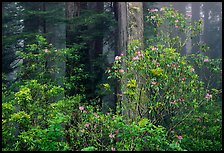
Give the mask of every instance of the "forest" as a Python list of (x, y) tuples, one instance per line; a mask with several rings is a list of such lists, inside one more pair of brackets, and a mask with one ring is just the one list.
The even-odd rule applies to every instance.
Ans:
[(2, 2), (2, 151), (222, 151), (222, 2)]

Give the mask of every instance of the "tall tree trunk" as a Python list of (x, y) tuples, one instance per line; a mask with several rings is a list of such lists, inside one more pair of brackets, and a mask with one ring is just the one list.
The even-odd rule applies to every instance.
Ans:
[[(142, 42), (141, 49), (143, 49), (143, 6), (142, 2), (118, 2), (118, 7), (117, 5), (118, 11), (118, 47), (119, 55), (122, 51), (125, 56), (127, 54), (126, 51), (129, 44), (134, 40), (139, 40), (140, 44)], [(129, 106), (133, 104), (126, 103), (128, 102), (123, 94), (122, 105), (122, 114), (127, 117), (130, 118), (134, 118), (140, 114), (135, 113)], [(126, 84), (127, 79), (122, 83)], [(121, 89), (116, 90), (120, 92)]]

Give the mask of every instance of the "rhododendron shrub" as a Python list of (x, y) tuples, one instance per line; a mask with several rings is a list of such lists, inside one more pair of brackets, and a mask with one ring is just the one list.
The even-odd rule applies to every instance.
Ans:
[(141, 151), (145, 150), (152, 151), (177, 151), (184, 150), (180, 147), (181, 141), (174, 135), (169, 137), (164, 127), (160, 126), (155, 126), (146, 118), (142, 119), (138, 118), (135, 122), (130, 123), (130, 122), (120, 115), (110, 113), (104, 114), (99, 111), (99, 108), (97, 109), (90, 106), (80, 106), (79, 108), (75, 108), (74, 119), (74, 123), (72, 128), (70, 128), (67, 132), (71, 141), (71, 150), (94, 151)]
[[(148, 20), (154, 24), (156, 36), (152, 36), (145, 47), (145, 49), (140, 49), (141, 44), (137, 40), (132, 42), (129, 46), (125, 55), (117, 55), (113, 65), (111, 69), (107, 71), (109, 78), (117, 78), (121, 85), (121, 93), (118, 93), (121, 101), (121, 107), (119, 104), (117, 109), (121, 111), (126, 118), (131, 118), (134, 122), (138, 117), (143, 118), (148, 118), (153, 124), (165, 126), (168, 131), (169, 135), (176, 135), (180, 141), (192, 141), (191, 133), (182, 127), (188, 127), (191, 129), (195, 129), (196, 124), (189, 126), (189, 122), (195, 114), (203, 114), (203, 109), (214, 104), (217, 100), (217, 96), (221, 90), (211, 89), (209, 85), (201, 81), (195, 69), (200, 69), (204, 65), (212, 71), (221, 74), (220, 64), (221, 60), (210, 59), (202, 54), (207, 50), (202, 43), (198, 46), (199, 50), (197, 53), (184, 56), (180, 54), (188, 41), (199, 34), (200, 30), (201, 21), (197, 22), (191, 23), (189, 15), (183, 15), (172, 8), (163, 8), (159, 10), (155, 9), (149, 10)], [(212, 141), (208, 136), (206, 142), (210, 149), (213, 144), (207, 142)], [(191, 148), (187, 148), (191, 146), (182, 144), (186, 150), (193, 150), (198, 147)], [(219, 146), (221, 139), (217, 138), (216, 146)], [(123, 69), (122, 73), (118, 70)], [(198, 138), (195, 141), (202, 139)], [(182, 38), (184, 34), (185, 39)], [(212, 64), (208, 62), (213, 61)], [(216, 126), (220, 128), (220, 125)]]

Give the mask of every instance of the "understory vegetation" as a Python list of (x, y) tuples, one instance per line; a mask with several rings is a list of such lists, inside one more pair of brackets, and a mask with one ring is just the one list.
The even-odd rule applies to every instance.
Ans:
[[(52, 79), (52, 75), (60, 71), (60, 67), (50, 66), (46, 62), (59, 62), (80, 61), (80, 56), (76, 54), (80, 47), (74, 47), (59, 49), (48, 43), (43, 36), (37, 34), (35, 43), (26, 44), (26, 52), (18, 51), (18, 55), (23, 59), (23, 64), (20, 64), (17, 74), (18, 80), (9, 86), (2, 82), (2, 145), (3, 151), (85, 151), (203, 151), (222, 150), (222, 104), (220, 96), (222, 89), (215, 89), (201, 80), (196, 70), (206, 69), (212, 73), (220, 75), (220, 83), (221, 77), (221, 59), (212, 59), (204, 55), (207, 49), (203, 43), (197, 43), (199, 50), (196, 54), (181, 55), (180, 50), (185, 46), (187, 41), (199, 35), (200, 31), (201, 21), (188, 25), (189, 18), (171, 8), (164, 7), (160, 9), (150, 9), (146, 19), (154, 26), (155, 35), (150, 37), (145, 48), (141, 49), (141, 44), (138, 40), (134, 41), (129, 45), (127, 50), (116, 56), (111, 67), (106, 70), (107, 81), (100, 85), (102, 96), (113, 93), (114, 84), (110, 82), (117, 81), (121, 89), (117, 96), (116, 111), (112, 110), (104, 114), (100, 106), (90, 104), (86, 97), (84, 88), (79, 81), (87, 76), (82, 65), (75, 66), (73, 75), (65, 76), (63, 80), (63, 85), (59, 86), (57, 77)], [(71, 95), (67, 94), (72, 90), (77, 90), (81, 94)], [(181, 38), (181, 33), (189, 33), (185, 39)], [(3, 74), (2, 81), (6, 79)]]

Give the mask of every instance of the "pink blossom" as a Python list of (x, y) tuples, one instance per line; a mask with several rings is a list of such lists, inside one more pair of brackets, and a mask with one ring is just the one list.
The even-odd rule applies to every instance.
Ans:
[(109, 136), (111, 139), (114, 138), (115, 135), (111, 133)]
[(120, 60), (122, 58), (120, 56), (116, 56), (115, 59), (116, 60)]
[(124, 73), (124, 70), (123, 69), (119, 69), (120, 74), (121, 73)]
[(158, 63), (156, 63), (156, 67), (159, 67), (161, 65)]
[(120, 56), (124, 56), (124, 54), (122, 52)]
[(155, 17), (156, 16), (151, 16), (151, 19), (154, 19)]
[(145, 56), (139, 51), (135, 53), (139, 55), (137, 56), (143, 56), (141, 57)]
[(175, 99), (172, 103), (171, 101), (171, 104), (176, 104), (176, 103)]
[(191, 17), (192, 15), (193, 14), (189, 13), (185, 15), (188, 17)]
[(164, 8), (160, 8), (160, 11), (164, 11), (165, 9)]
[(98, 118), (99, 118), (99, 115), (98, 114), (94, 112), (93, 115)]
[(210, 99), (212, 98), (212, 95), (208, 93), (207, 93), (205, 97), (205, 98), (209, 100)]
[(152, 12), (157, 12), (159, 10), (157, 9), (152, 9), (148, 11)]
[(81, 106), (79, 108), (81, 111), (85, 109), (83, 108), (85, 107)]
[(196, 70), (193, 68), (191, 68), (190, 71), (193, 72)]
[(184, 138), (180, 135), (176, 137), (180, 140)]
[(209, 62), (209, 59), (204, 59), (204, 62)]
[(180, 21), (179, 20), (175, 20), (176, 23)]
[(182, 81), (186, 81), (186, 80), (185, 76), (183, 79), (182, 77)]
[(171, 65), (172, 67), (176, 67), (176, 66), (173, 62)]
[(140, 54), (137, 56), (139, 56), (143, 57), (144, 55), (145, 54)]
[(137, 56), (135, 57), (133, 57), (132, 60), (139, 60), (139, 57)]
[(113, 147), (112, 146), (111, 151), (115, 151), (115, 148)]
[(154, 47), (153, 46), (152, 50), (158, 50), (158, 48)]
[(155, 85), (158, 83), (153, 81), (151, 82), (154, 86)]
[(44, 52), (46, 52), (46, 53), (50, 51), (47, 49), (45, 49)]
[(95, 130), (97, 127), (96, 123), (94, 126)]
[(175, 28), (179, 28), (179, 26), (175, 26)]
[(90, 123), (88, 123), (84, 125), (86, 126), (84, 127), (87, 127), (87, 129), (90, 125)]

